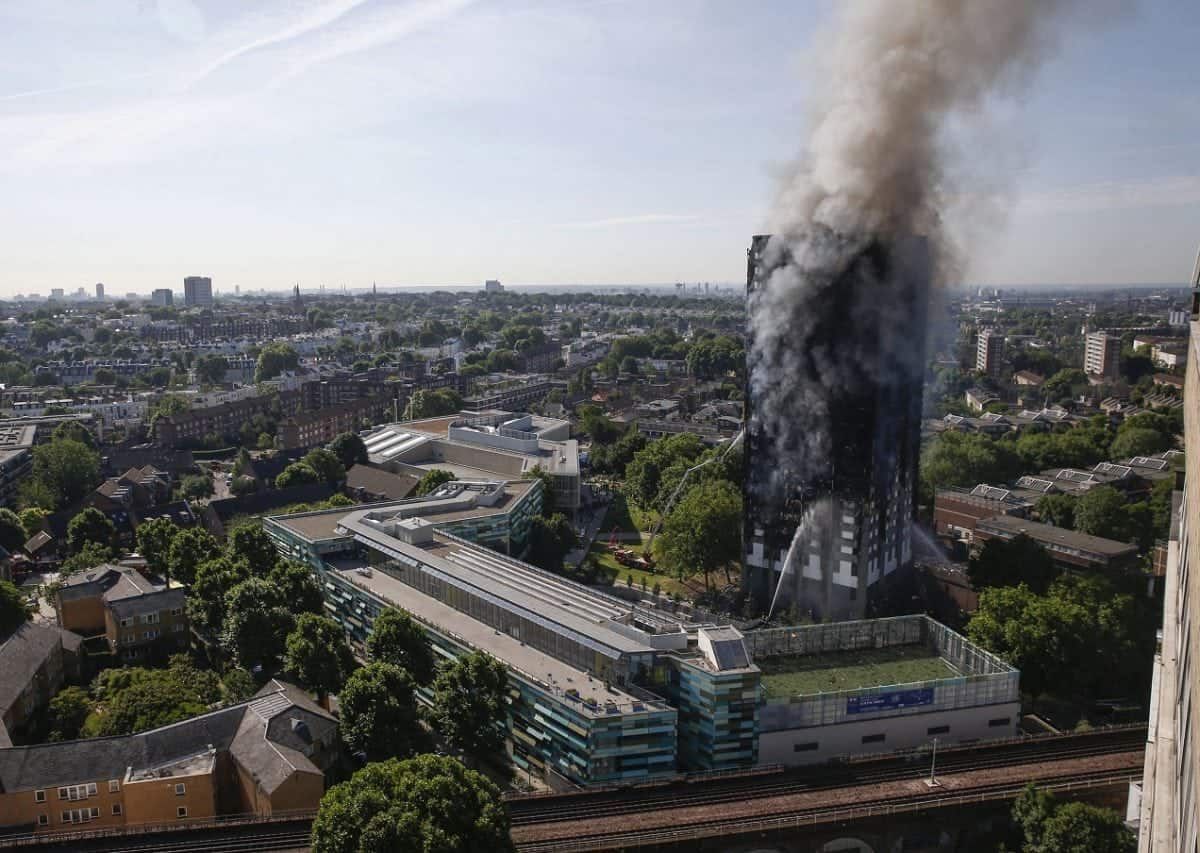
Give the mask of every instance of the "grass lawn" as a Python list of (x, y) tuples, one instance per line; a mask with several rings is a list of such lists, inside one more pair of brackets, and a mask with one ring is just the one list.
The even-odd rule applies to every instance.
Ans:
[[(594, 558), (612, 585), (625, 586), (628, 575), (632, 574), (634, 587), (640, 589), (643, 580), (645, 580), (647, 590), (652, 590), (656, 582), (661, 585), (663, 595), (667, 597), (676, 592), (688, 599), (695, 594), (689, 587), (676, 579), (667, 575), (650, 572), (634, 567), (621, 566), (606, 545), (598, 541), (589, 551), (589, 556)], [(621, 543), (623, 547), (627, 547), (637, 553), (642, 549), (634, 543)]]
[(957, 676), (957, 672), (941, 658), (935, 656), (924, 646), (919, 644), (887, 648), (773, 657), (755, 661), (763, 671), (762, 684), (770, 697), (796, 696), (894, 684), (903, 684)]

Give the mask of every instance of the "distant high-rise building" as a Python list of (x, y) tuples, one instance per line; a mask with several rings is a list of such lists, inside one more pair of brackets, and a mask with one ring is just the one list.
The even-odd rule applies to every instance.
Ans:
[(95, 283), (95, 296), (97, 300), (103, 300), (105, 297), (105, 289), (103, 283)]
[(1200, 450), (1200, 419), (1197, 415), (1200, 392), (1200, 257), (1193, 275), (1194, 289), (1184, 397), (1185, 469), (1181, 492), (1175, 492), (1164, 576), (1163, 618), (1153, 670), (1144, 771), (1140, 782), (1131, 785), (1127, 814), (1137, 817), (1140, 853), (1193, 853), (1200, 848)]
[(1169, 310), (1168, 315), (1168, 324), (1173, 327), (1183, 327), (1189, 324), (1190, 316), (1185, 308), (1172, 306)]
[[(885, 592), (892, 575), (911, 566), (911, 540), (921, 419), (922, 377), (928, 290), (929, 244), (922, 238), (887, 246), (874, 243), (849, 261), (835, 282), (817, 282), (811, 300), (802, 307), (808, 338), (800, 347), (838, 365), (848, 381), (834, 389), (812, 376), (792, 376), (777, 365), (754, 364), (756, 371), (780, 369), (776, 382), (801, 384), (796, 398), (802, 418), (790, 446), (784, 448), (766, 426), (760, 388), (749, 380), (746, 397), (746, 479), (744, 485), (744, 584), (749, 594), (765, 608), (777, 596), (779, 612), (788, 606), (813, 619), (861, 619)], [(755, 236), (749, 251), (747, 296), (767, 286), (772, 273), (792, 262), (768, 251), (769, 236)], [(828, 453), (817, 453), (808, 433), (818, 431), (827, 437)], [(871, 301), (882, 280), (888, 285), (886, 304)], [(816, 357), (805, 356), (804, 370), (820, 370)], [(754, 324), (750, 326), (747, 353), (754, 354)], [(795, 540), (789, 572), (787, 555)]]
[(504, 291), (504, 287), (499, 280), (486, 280), (484, 286), (485, 293), (500, 293)]
[(213, 302), (212, 280), (210, 277), (190, 276), (184, 279), (184, 300), (185, 306), (211, 306)]
[(63, 288), (52, 288), (50, 294), (50, 299), (64, 299), (65, 292)]
[(1102, 331), (1087, 333), (1083, 366), (1084, 372), (1090, 376), (1109, 378), (1114, 378), (1118, 377), (1121, 339)]
[(978, 333), (976, 370), (994, 376), (998, 374), (1004, 346), (1004, 337), (992, 329), (983, 329)]
[(151, 298), (152, 304), (156, 306), (173, 306), (173, 291), (167, 288), (161, 288), (153, 290)]

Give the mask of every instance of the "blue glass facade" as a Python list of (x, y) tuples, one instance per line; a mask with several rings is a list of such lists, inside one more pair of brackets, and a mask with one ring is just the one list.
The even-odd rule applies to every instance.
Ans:
[(706, 666), (703, 658), (668, 656), (659, 671), (668, 699), (678, 710), (678, 745), (680, 766), (692, 770), (722, 770), (750, 766), (758, 761), (758, 736), (757, 727), (760, 674), (756, 668), (728, 672), (716, 671)]
[[(609, 707), (590, 705), (569, 695), (553, 693), (510, 669), (507, 731), (513, 762), (521, 771), (544, 778), (552, 771), (579, 785), (608, 784), (670, 776), (676, 772), (676, 711), (665, 704), (649, 700)], [(321, 572), (328, 614), (344, 626), (352, 645), (360, 655), (375, 618), (391, 604), (330, 571)], [(470, 650), (464, 643), (421, 621), (437, 655), (450, 660)]]

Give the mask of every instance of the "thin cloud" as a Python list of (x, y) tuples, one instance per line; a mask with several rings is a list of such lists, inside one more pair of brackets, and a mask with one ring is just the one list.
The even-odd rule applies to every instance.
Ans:
[(384, 45), (420, 29), (434, 25), (453, 16), (471, 4), (476, 0), (430, 0), (426, 2), (413, 2), (399, 9), (388, 7), (359, 26), (330, 34), (310, 49), (297, 56), (294, 62), (273, 78), (268, 85), (269, 90), (278, 87), (317, 65)]
[(1067, 187), (1055, 190), (1021, 194), (1017, 201), (1017, 207), (1024, 211), (1040, 213), (1084, 212), (1125, 210), (1164, 206), (1180, 206), (1200, 203), (1200, 175), (1176, 175), (1129, 182), (1100, 182)]
[(222, 67), (245, 55), (258, 50), (287, 42), (324, 28), (338, 20), (363, 4), (367, 0), (336, 0), (316, 6), (300, 16), (298, 20), (267, 35), (254, 39), (226, 52), (207, 64), (187, 78), (183, 86), (185, 90), (195, 85)]
[(155, 75), (151, 72), (142, 73), (112, 78), (103, 78), (52, 87), (0, 95), (0, 102), (3, 102), (73, 91), (90, 88), (106, 86), (145, 79)]
[(596, 220), (556, 224), (554, 227), (568, 229), (597, 229), (652, 224), (686, 224), (698, 222), (700, 218), (694, 215), (662, 214), (638, 214), (600, 219)]

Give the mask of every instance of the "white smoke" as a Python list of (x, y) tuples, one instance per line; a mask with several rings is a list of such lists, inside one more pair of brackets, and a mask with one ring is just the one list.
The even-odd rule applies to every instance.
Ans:
[[(921, 371), (924, 363), (924, 329), (894, 328), (893, 316), (924, 324), (924, 311), (898, 304), (913, 292), (895, 287), (896, 271), (891, 265), (917, 238), (923, 247), (917, 273), (935, 284), (945, 277), (951, 254), (941, 227), (948, 187), (946, 125), (982, 113), (992, 95), (1019, 90), (1052, 47), (1069, 0), (844, 0), (821, 68), (804, 148), (781, 189), (770, 220), (772, 234), (766, 266), (775, 270), (750, 302), (751, 372), (758, 415), (781, 456), (806, 473), (828, 458), (831, 442), (827, 409), (831, 395), (865, 381), (880, 380), (879, 371)], [(839, 335), (832, 338), (821, 314), (832, 299), (840, 299)], [(871, 246), (884, 250), (884, 264), (862, 259)], [(850, 283), (855, 293), (840, 292)]]

